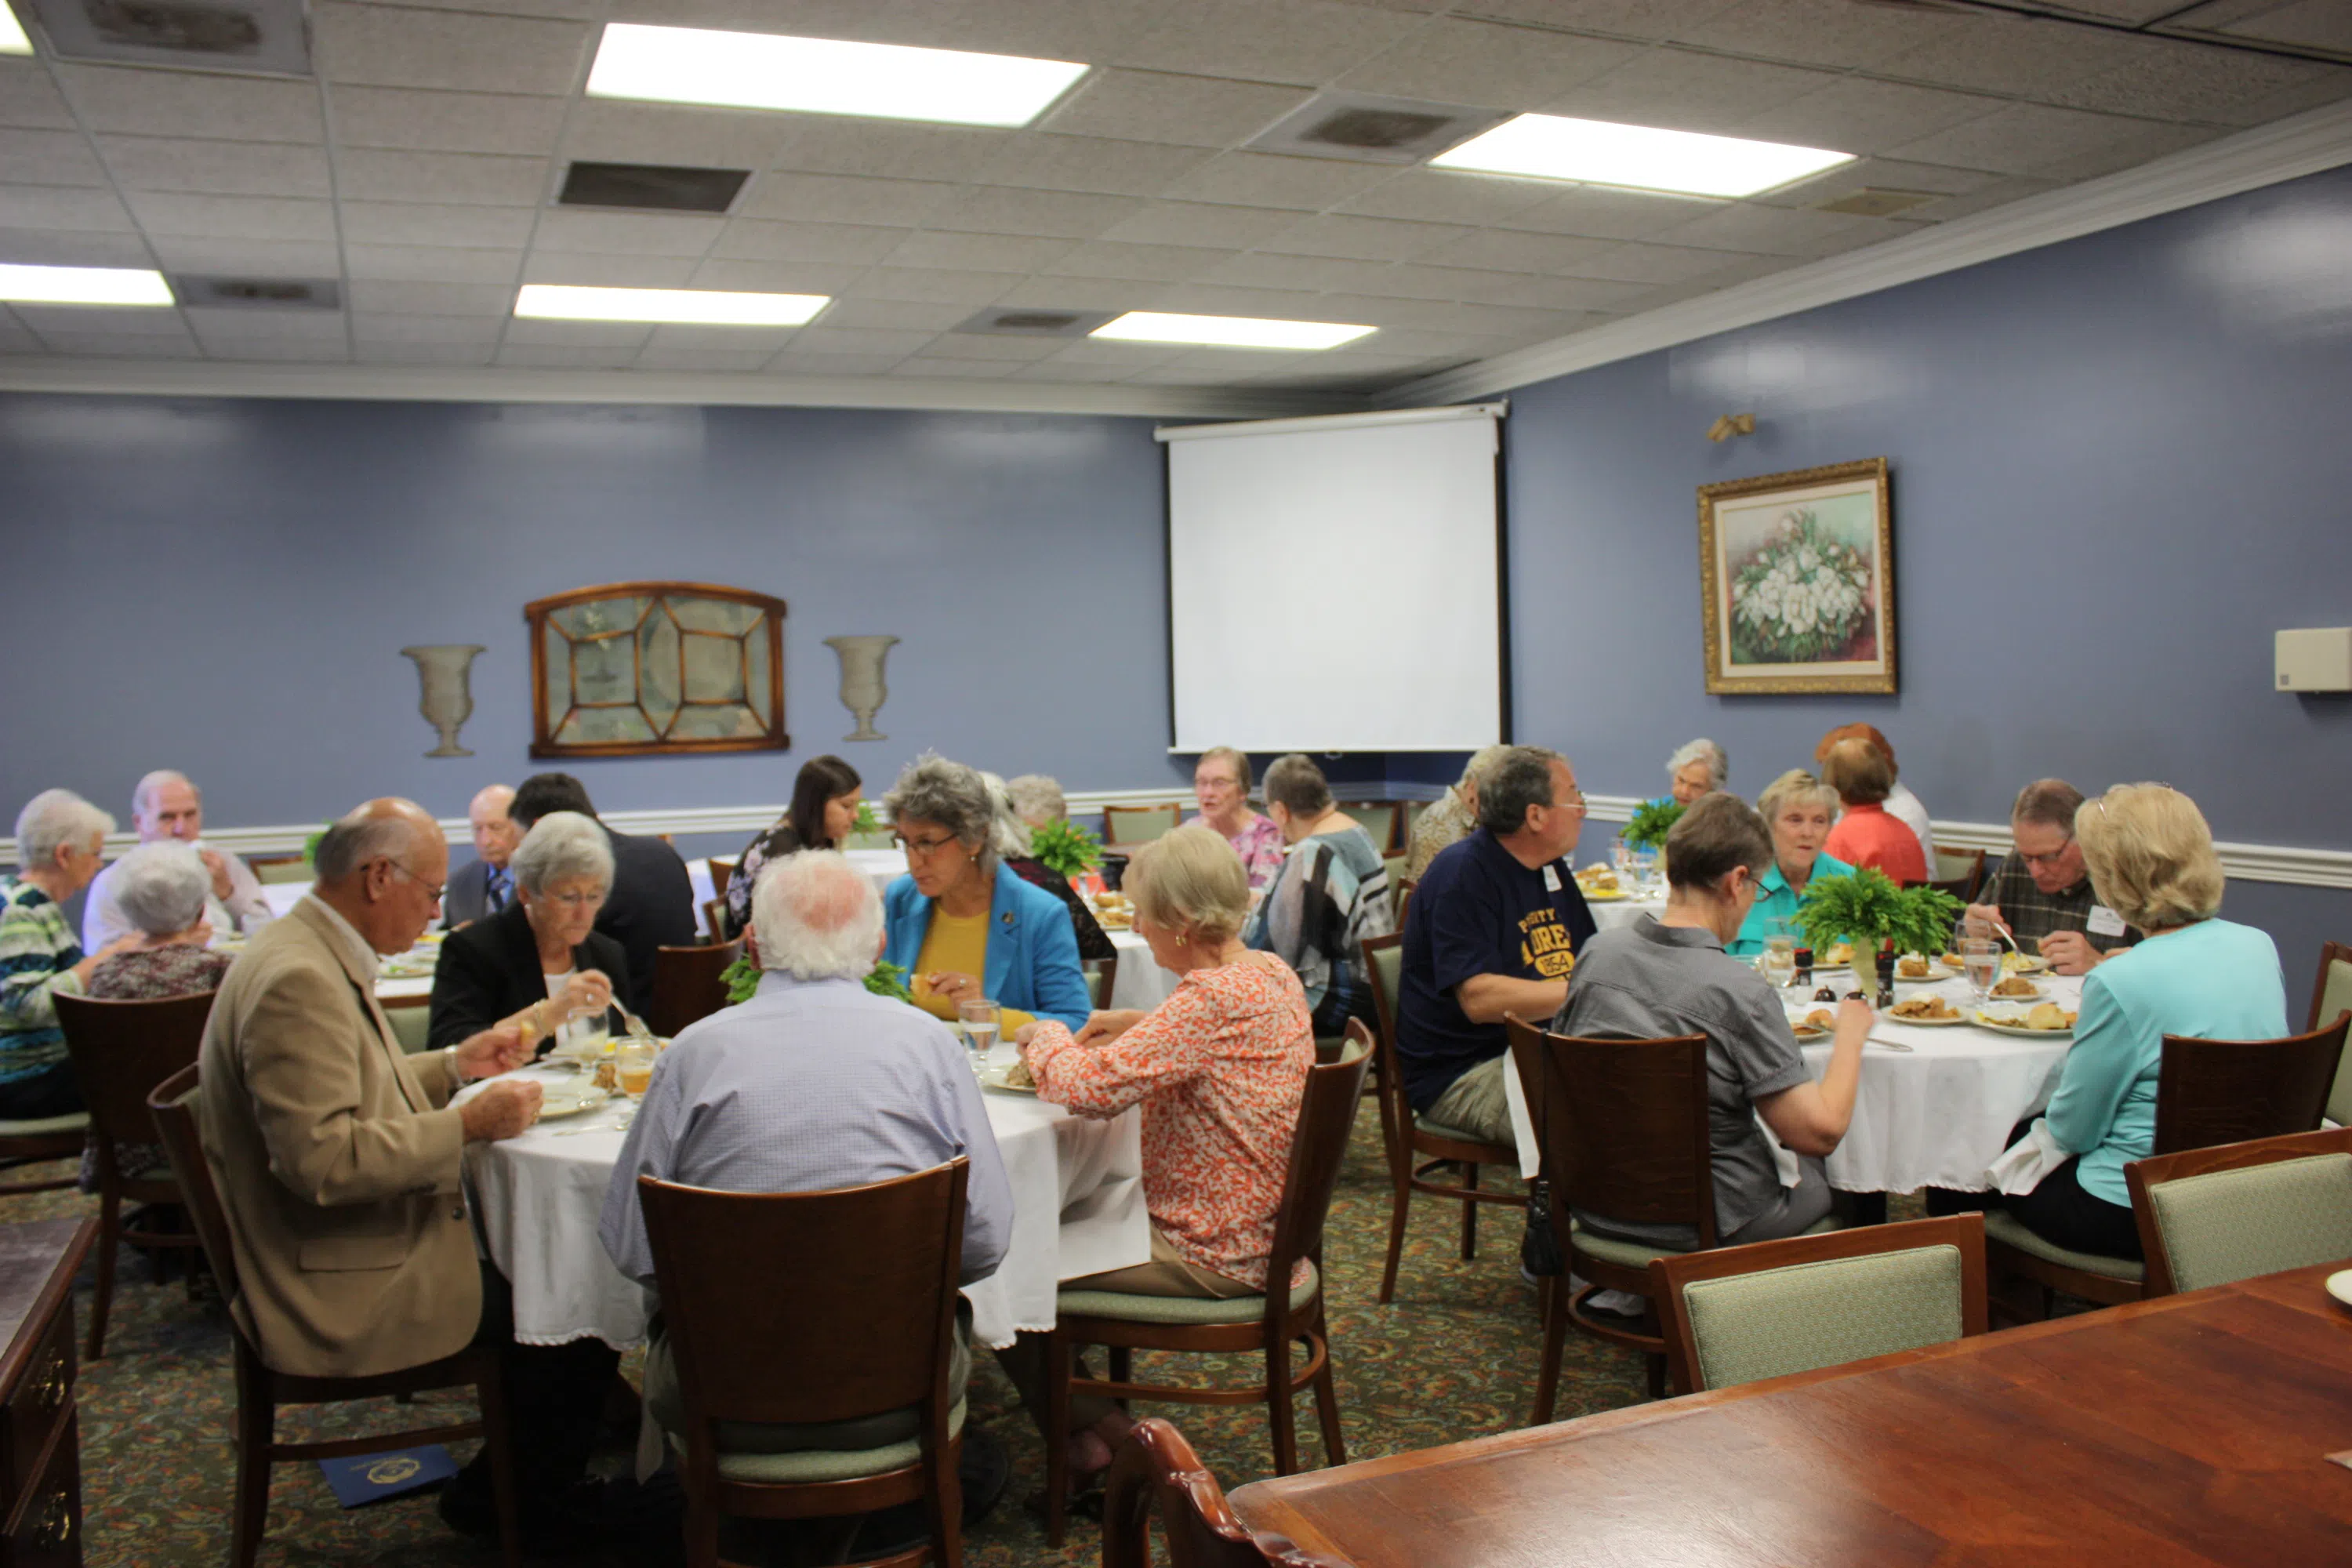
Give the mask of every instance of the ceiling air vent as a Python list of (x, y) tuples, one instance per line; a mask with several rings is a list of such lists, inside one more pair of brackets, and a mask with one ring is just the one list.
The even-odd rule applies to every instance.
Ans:
[(177, 275), (172, 279), (174, 295), (182, 305), (195, 308), (338, 310), (342, 307), (339, 281), (331, 279), (269, 279)]
[(306, 77), (311, 74), (302, 0), (31, 0), (29, 8), (54, 54), (62, 58), (119, 64), (165, 65), (182, 69)]
[(1253, 151), (1400, 165), (1417, 163), (1510, 118), (1507, 112), (1467, 106), (1328, 91), (1318, 96), (1245, 144)]
[(958, 333), (1070, 338), (1082, 338), (1114, 317), (1118, 311), (1085, 312), (1043, 307), (997, 307), (989, 309), (952, 329)]
[(1834, 199), (1816, 204), (1815, 210), (1842, 215), (1872, 217), (1889, 217), (1941, 198), (1938, 194), (1881, 188), (1864, 188)]
[(747, 170), (584, 162), (570, 164), (557, 205), (719, 214), (726, 212), (750, 175)]

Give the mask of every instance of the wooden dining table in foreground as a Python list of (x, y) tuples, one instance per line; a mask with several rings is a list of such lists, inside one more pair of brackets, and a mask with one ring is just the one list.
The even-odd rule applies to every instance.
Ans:
[(2352, 1471), (2326, 1458), (2352, 1449), (2352, 1317), (2324, 1291), (2336, 1263), (2030, 1326), (1895, 1356), (1244, 1487), (1230, 1500), (1244, 1523), (1363, 1568), (1530, 1568), (1538, 1564), (1898, 1568), (1907, 1564), (2034, 1564), (2038, 1568), (2228, 1564), (2259, 1568), (2352, 1562)]

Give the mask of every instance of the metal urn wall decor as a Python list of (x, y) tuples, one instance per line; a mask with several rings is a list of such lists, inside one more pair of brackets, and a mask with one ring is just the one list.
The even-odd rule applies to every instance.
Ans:
[(705, 584), (656, 581), (618, 584), (579, 589), (532, 602), (525, 607), (533, 652), (533, 757), (646, 755), (786, 749), (781, 641), (785, 601), (747, 590)]
[(838, 654), (841, 666), (840, 699), (856, 718), (856, 730), (842, 738), (850, 742), (886, 740), (887, 736), (873, 728), (873, 721), (888, 695), (884, 675), (887, 649), (902, 640), (896, 636), (881, 635), (833, 636), (823, 640)]
[(415, 665), (420, 683), (419, 711), (438, 733), (439, 745), (424, 754), (428, 757), (470, 757), (476, 753), (458, 743), (459, 731), (473, 712), (469, 676), (471, 661), (485, 649), (483, 645), (416, 645), (399, 650)]

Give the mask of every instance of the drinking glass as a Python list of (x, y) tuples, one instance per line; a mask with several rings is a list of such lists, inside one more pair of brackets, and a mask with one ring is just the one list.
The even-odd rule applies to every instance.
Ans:
[(1637, 894), (1646, 894), (1656, 871), (1658, 858), (1656, 850), (1644, 847), (1633, 851), (1633, 870), (1635, 886), (1627, 889)]
[(1612, 845), (1612, 862), (1620, 889), (1629, 893), (1634, 890), (1633, 882), (1634, 852), (1632, 847), (1620, 839)]
[(1789, 934), (1767, 935), (1764, 944), (1760, 971), (1769, 984), (1784, 988), (1792, 983), (1795, 968), (1793, 939)]
[(973, 1071), (977, 1077), (984, 1072), (999, 1033), (1000, 1022), (999, 1005), (992, 999), (964, 1000), (959, 1004), (959, 1020), (965, 1037)]
[(1967, 980), (1977, 1002), (1981, 1005), (1989, 1000), (1990, 990), (2000, 977), (2002, 966), (2001, 943), (1996, 939), (1989, 937), (1967, 937), (1959, 943), (1959, 950)]
[(654, 1047), (641, 1042), (633, 1042), (621, 1047), (615, 1056), (619, 1087), (623, 1092), (633, 1097), (641, 1097), (648, 1087), (656, 1054)]

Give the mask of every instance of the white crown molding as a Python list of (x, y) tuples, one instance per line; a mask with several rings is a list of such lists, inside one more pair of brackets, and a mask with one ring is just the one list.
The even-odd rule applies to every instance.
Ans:
[(1417, 405), (1493, 395), (2300, 177), (2352, 163), (2352, 101), (2304, 113), (2121, 172), (1962, 217), (1921, 232), (1616, 321), (1593, 329), (1480, 361), (1395, 387), (1373, 399), (1382, 406)]
[(1164, 426), (1155, 431), (1155, 439), (1163, 443), (1178, 443), (1213, 437), (1261, 436), (1459, 421), (1475, 417), (1500, 419), (1507, 416), (1507, 401), (1482, 404), (1381, 410), (1284, 418)]
[[(2352, 851), (2230, 842), (2215, 846), (2231, 879), (2352, 890)], [(785, 804), (612, 811), (600, 818), (620, 832), (646, 835), (751, 835), (776, 822), (789, 808)], [(207, 827), (205, 844), (247, 857), (298, 854), (318, 826)], [(1096, 815), (1106, 805), (1192, 805), (1181, 786), (1066, 793), (1066, 799), (1074, 815)], [(1938, 847), (2006, 853), (2011, 847), (2007, 825), (1937, 821), (1933, 826)], [(1334, 789), (1342, 801), (1372, 794), (1390, 800), (1433, 800), (1444, 796), (1445, 786), (1415, 783), (1342, 784)], [(1612, 824), (1628, 821), (1642, 797), (1593, 795), (1586, 797), (1590, 821)], [(465, 818), (447, 818), (439, 822), (451, 846), (469, 846), (470, 828)], [(109, 837), (105, 850), (110, 859), (136, 846), (135, 835), (118, 833)], [(0, 837), (0, 863), (15, 864), (16, 839)]]
[(75, 394), (484, 403), (737, 406), (810, 406), (1191, 418), (1283, 417), (1360, 408), (1361, 398), (1328, 394), (1219, 386), (1181, 387), (881, 377), (787, 377), (753, 374), (261, 363), (84, 359), (53, 356), (0, 356), (0, 391)]

